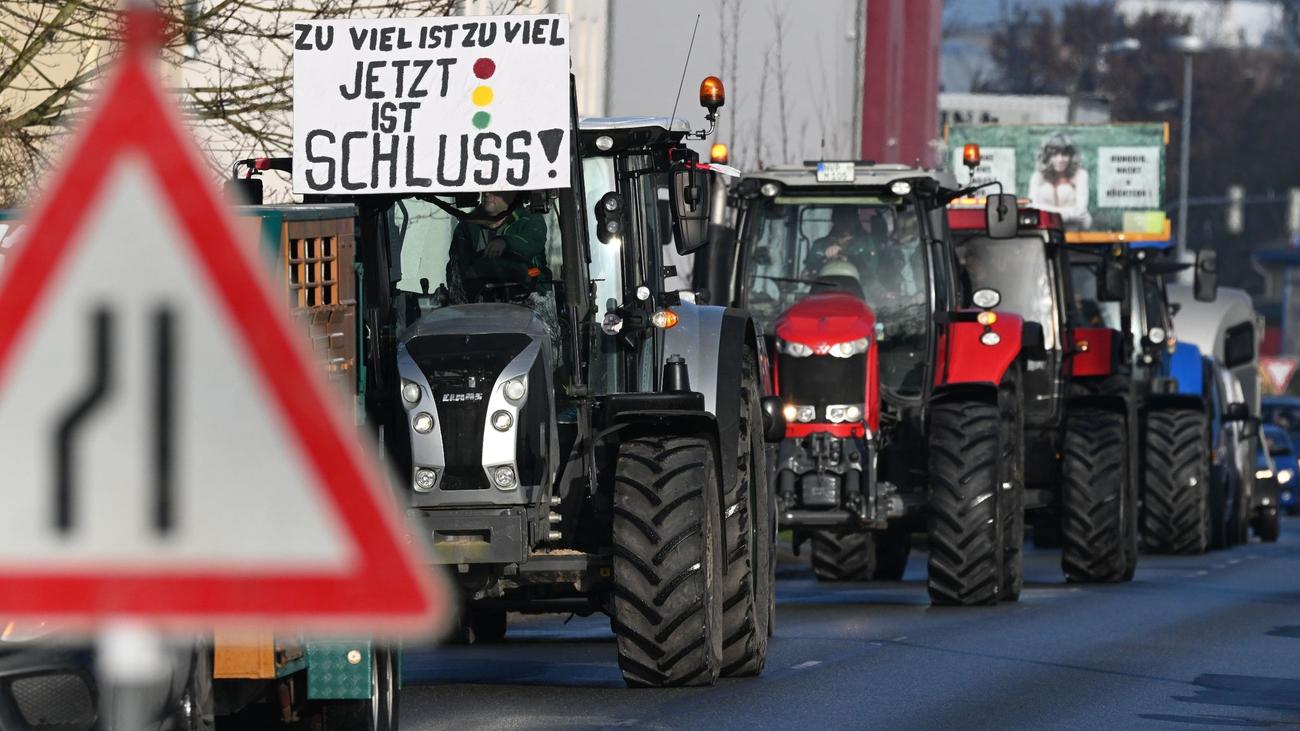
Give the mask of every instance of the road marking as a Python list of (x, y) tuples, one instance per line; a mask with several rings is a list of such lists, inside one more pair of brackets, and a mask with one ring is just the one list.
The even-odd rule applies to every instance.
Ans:
[(791, 667), (796, 670), (810, 668), (822, 664), (822, 661), (811, 660)]
[(1231, 565), (1234, 565), (1241, 562), (1243, 560), (1239, 558), (1235, 558), (1237, 559), (1231, 559), (1227, 562)]
[(894, 642), (900, 642), (904, 641), (908, 639), (907, 636), (898, 636), (900, 637), (893, 638), (889, 641)]

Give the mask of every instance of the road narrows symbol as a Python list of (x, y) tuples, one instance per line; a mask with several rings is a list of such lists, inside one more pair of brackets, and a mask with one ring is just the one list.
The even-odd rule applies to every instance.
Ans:
[(71, 531), (75, 495), (74, 490), (75, 468), (72, 442), (78, 429), (107, 397), (112, 388), (113, 337), (114, 317), (106, 306), (100, 305), (91, 314), (91, 356), (90, 363), (92, 379), (86, 391), (65, 413), (58, 423), (55, 441), (55, 527), (64, 536)]

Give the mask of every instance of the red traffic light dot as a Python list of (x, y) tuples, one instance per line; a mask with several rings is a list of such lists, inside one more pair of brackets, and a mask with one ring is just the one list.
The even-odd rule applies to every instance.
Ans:
[(473, 66), (473, 71), (476, 77), (480, 79), (488, 79), (495, 73), (495, 63), (492, 59), (484, 57), (476, 60)]

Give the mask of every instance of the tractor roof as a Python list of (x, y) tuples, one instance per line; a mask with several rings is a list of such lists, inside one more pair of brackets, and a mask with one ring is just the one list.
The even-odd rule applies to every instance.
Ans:
[(745, 174), (742, 178), (777, 182), (786, 187), (808, 188), (813, 189), (834, 188), (879, 187), (900, 179), (929, 178), (938, 182), (941, 187), (956, 190), (959, 186), (952, 171), (928, 169), (899, 164), (879, 164), (868, 161), (858, 161), (854, 163), (854, 182), (817, 182), (817, 161), (806, 161), (803, 165), (776, 166)]

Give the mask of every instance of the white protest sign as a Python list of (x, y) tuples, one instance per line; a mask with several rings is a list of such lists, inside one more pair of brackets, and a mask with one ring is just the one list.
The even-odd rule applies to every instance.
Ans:
[(563, 15), (421, 18), (302, 22), (294, 25), (294, 192), (301, 194), (362, 194), (544, 189), (570, 185), (569, 18)]
[(1159, 208), (1161, 204), (1159, 197), (1161, 162), (1159, 146), (1116, 147), (1098, 147), (1097, 175), (1098, 206), (1102, 208)]
[[(975, 186), (998, 180), (1002, 183), (1004, 193), (1016, 194), (1016, 149), (1012, 147), (981, 147), (981, 160), (979, 165), (975, 167), (971, 181)], [(953, 169), (959, 171), (964, 170), (962, 146), (956, 146), (953, 151)]]

